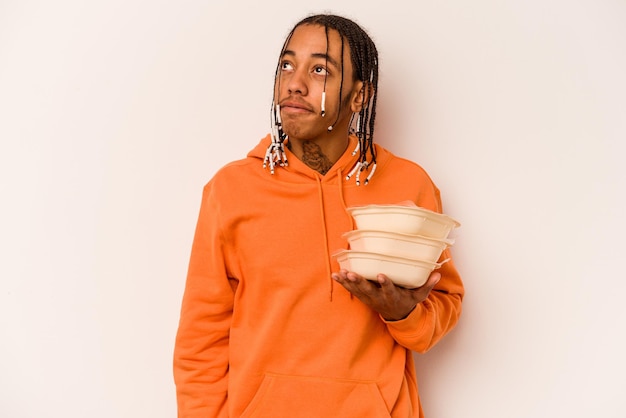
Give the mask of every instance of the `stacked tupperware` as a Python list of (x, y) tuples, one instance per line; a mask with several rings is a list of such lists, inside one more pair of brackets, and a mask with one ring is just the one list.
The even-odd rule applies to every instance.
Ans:
[(407, 288), (415, 288), (423, 285), (432, 271), (440, 267), (448, 260), (439, 261), (443, 251), (453, 244), (453, 240), (449, 238), (451, 231), (460, 226), (459, 222), (449, 216), (416, 206), (412, 203), (392, 205), (372, 205), (352, 207), (347, 209), (354, 219), (357, 229), (343, 234), (350, 246), (350, 250), (342, 250), (334, 254), (341, 268), (354, 272), (369, 280), (375, 280), (379, 273), (385, 274), (394, 284)]

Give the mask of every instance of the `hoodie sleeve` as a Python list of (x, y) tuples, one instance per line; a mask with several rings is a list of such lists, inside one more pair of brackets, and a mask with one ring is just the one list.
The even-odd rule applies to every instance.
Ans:
[[(464, 291), (461, 279), (451, 259), (438, 270), (442, 275), (440, 280), (427, 298), (416, 307), (407, 318), (397, 321), (385, 321), (389, 332), (398, 343), (413, 351), (424, 353), (434, 346), (441, 338), (454, 328), (459, 319)], [(445, 250), (442, 257), (446, 258), (450, 257), (449, 250)]]
[(211, 182), (205, 186), (198, 220), (194, 237), (174, 351), (174, 378), (177, 390), (178, 418), (227, 417), (228, 357), (229, 335), (233, 305), (233, 291), (226, 272), (219, 220), (220, 216), (219, 201), (213, 197)]
[[(424, 353), (434, 346), (441, 338), (454, 328), (460, 316), (462, 308), (462, 300), (464, 296), (464, 285), (451, 257), (450, 249), (446, 249), (442, 254), (440, 260), (451, 258), (437, 271), (441, 272), (441, 278), (427, 298), (423, 301), (404, 319), (397, 321), (385, 321), (389, 332), (398, 343), (413, 351)], [(422, 207), (442, 213), (442, 207), (439, 189), (430, 181), (429, 187), (424, 187), (424, 192), (417, 204)]]

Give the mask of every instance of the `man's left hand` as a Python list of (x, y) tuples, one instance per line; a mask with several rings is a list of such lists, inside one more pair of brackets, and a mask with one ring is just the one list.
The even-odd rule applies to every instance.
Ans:
[(409, 289), (394, 285), (392, 281), (384, 274), (379, 274), (376, 281), (370, 281), (355, 273), (344, 270), (332, 274), (332, 278), (341, 284), (350, 292), (360, 300), (381, 315), (385, 320), (392, 321), (403, 319), (407, 317), (417, 305), (427, 298), (433, 288), (441, 278), (441, 274), (435, 271), (431, 273), (425, 284), (418, 288), (413, 289)]

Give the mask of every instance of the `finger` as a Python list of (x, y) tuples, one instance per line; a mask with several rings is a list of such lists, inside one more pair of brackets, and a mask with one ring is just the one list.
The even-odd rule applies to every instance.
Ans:
[(377, 281), (380, 285), (382, 290), (385, 294), (390, 295), (394, 294), (397, 290), (396, 286), (386, 275), (381, 273), (377, 275)]
[(349, 285), (348, 289), (356, 295), (357, 294), (366, 295), (371, 293), (376, 286), (375, 284), (356, 273), (352, 272), (349, 272), (346, 277)]
[(353, 293), (359, 289), (357, 285), (361, 277), (355, 273), (349, 272), (346, 270), (342, 270), (331, 274), (331, 276), (334, 280), (338, 282), (349, 291)]
[(361, 276), (353, 272), (348, 272), (346, 275), (347, 280), (348, 280), (353, 283), (356, 283), (360, 281), (361, 280)]
[(430, 274), (430, 275), (426, 282), (421, 288), (422, 289), (428, 290), (429, 293), (439, 281), (441, 278), (441, 273), (435, 271)]

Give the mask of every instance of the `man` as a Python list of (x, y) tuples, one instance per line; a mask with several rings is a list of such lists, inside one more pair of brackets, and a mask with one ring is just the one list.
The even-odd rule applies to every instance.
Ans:
[(332, 254), (348, 245), (342, 235), (356, 227), (345, 208), (368, 204), (391, 204), (408, 201), (435, 211), (442, 211), (438, 189), (419, 165), (397, 157), (373, 142), (378, 74), (378, 53), (370, 37), (353, 21), (334, 15), (314, 15), (299, 22), (285, 41), (277, 69), (272, 107), (272, 131), (244, 159), (224, 166), (205, 187), (193, 245), (175, 350), (174, 371), (177, 390), (179, 417), (356, 417), (423, 417), (411, 351), (426, 352), (458, 322), (464, 288), (452, 261), (447, 262), (418, 289), (395, 287), (383, 273), (375, 284), (352, 272), (341, 271)]

